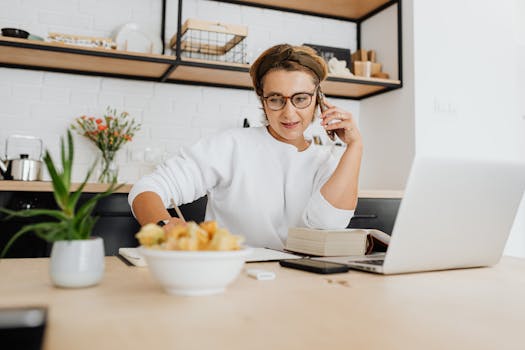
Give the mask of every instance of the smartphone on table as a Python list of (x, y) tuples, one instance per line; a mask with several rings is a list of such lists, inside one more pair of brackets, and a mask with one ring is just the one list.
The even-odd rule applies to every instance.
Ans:
[(284, 267), (292, 268), (315, 273), (322, 274), (344, 273), (349, 271), (349, 267), (344, 264), (314, 260), (305, 258), (303, 259), (288, 259), (280, 260), (279, 264)]

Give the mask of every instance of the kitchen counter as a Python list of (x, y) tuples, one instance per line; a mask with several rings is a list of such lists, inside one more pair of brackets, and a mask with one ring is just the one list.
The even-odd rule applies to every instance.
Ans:
[(252, 349), (256, 350), (283, 349), (455, 349), (469, 350), (498, 349), (523, 349), (523, 325), (525, 321), (525, 301), (523, 297), (525, 281), (525, 260), (506, 257), (495, 267), (388, 276), (382, 276), (355, 271), (333, 275), (319, 275), (281, 267), (276, 263), (248, 263), (247, 268), (261, 268), (276, 272), (276, 280), (259, 281), (242, 274), (222, 295), (198, 297), (181, 297), (166, 294), (152, 278), (147, 268), (127, 266), (116, 257), (107, 257), (105, 276), (98, 286), (82, 289), (62, 289), (51, 286), (48, 271), (49, 259), (8, 259), (0, 262), (0, 307), (40, 305), (48, 307), (48, 319), (43, 349), (126, 349), (130, 350), (159, 349)]
[[(52, 183), (47, 181), (22, 181), (0, 180), (0, 191), (13, 191), (36, 192), (52, 192)], [(395, 190), (361, 190), (359, 193), (359, 197), (370, 198), (402, 198), (403, 194), (403, 191)], [(107, 188), (107, 184), (93, 183), (88, 183), (83, 192), (93, 193), (102, 192)], [(129, 193), (133, 184), (124, 184), (116, 193)], [(73, 191), (80, 185), (77, 183), (73, 185)]]
[[(52, 183), (49, 181), (20, 181), (4, 180), (0, 180), (0, 191), (12, 191), (35, 192), (52, 192)], [(102, 192), (106, 190), (108, 186), (107, 184), (95, 183), (87, 183), (85, 187), (83, 192), (91, 193), (95, 193)], [(119, 189), (114, 193), (129, 193), (132, 186), (131, 184), (125, 184)], [(75, 182), (72, 187), (73, 190), (76, 190), (80, 184)]]

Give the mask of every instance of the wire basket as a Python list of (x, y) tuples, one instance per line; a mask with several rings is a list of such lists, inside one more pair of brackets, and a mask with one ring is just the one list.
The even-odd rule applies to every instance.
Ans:
[[(186, 20), (181, 29), (181, 57), (186, 58), (242, 64), (247, 64), (246, 45), (245, 39), (248, 31), (247, 26), (236, 25), (192, 19)], [(177, 35), (174, 35), (170, 42), (170, 47), (176, 51)]]

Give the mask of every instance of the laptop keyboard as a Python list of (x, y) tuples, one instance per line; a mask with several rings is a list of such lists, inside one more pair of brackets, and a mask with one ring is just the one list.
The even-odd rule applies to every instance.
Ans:
[(380, 259), (378, 260), (367, 260), (353, 261), (354, 263), (358, 263), (369, 264), (381, 266), (382, 264), (383, 266), (384, 260)]

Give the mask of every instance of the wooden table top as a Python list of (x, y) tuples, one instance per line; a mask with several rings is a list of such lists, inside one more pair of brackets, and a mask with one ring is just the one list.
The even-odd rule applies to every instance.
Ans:
[(249, 268), (262, 268), (276, 272), (277, 278), (272, 281), (258, 281), (242, 274), (224, 294), (204, 297), (182, 297), (165, 294), (146, 269), (128, 266), (115, 257), (107, 257), (104, 280), (98, 286), (84, 289), (61, 289), (52, 287), (48, 274), (48, 259), (8, 259), (0, 261), (0, 306), (48, 305), (48, 324), (43, 349), (315, 349), (523, 349), (525, 345), (522, 334), (525, 323), (525, 260), (506, 257), (495, 267), (389, 276), (383, 276), (354, 271), (345, 274), (319, 275), (280, 267), (277, 263), (247, 264)]

